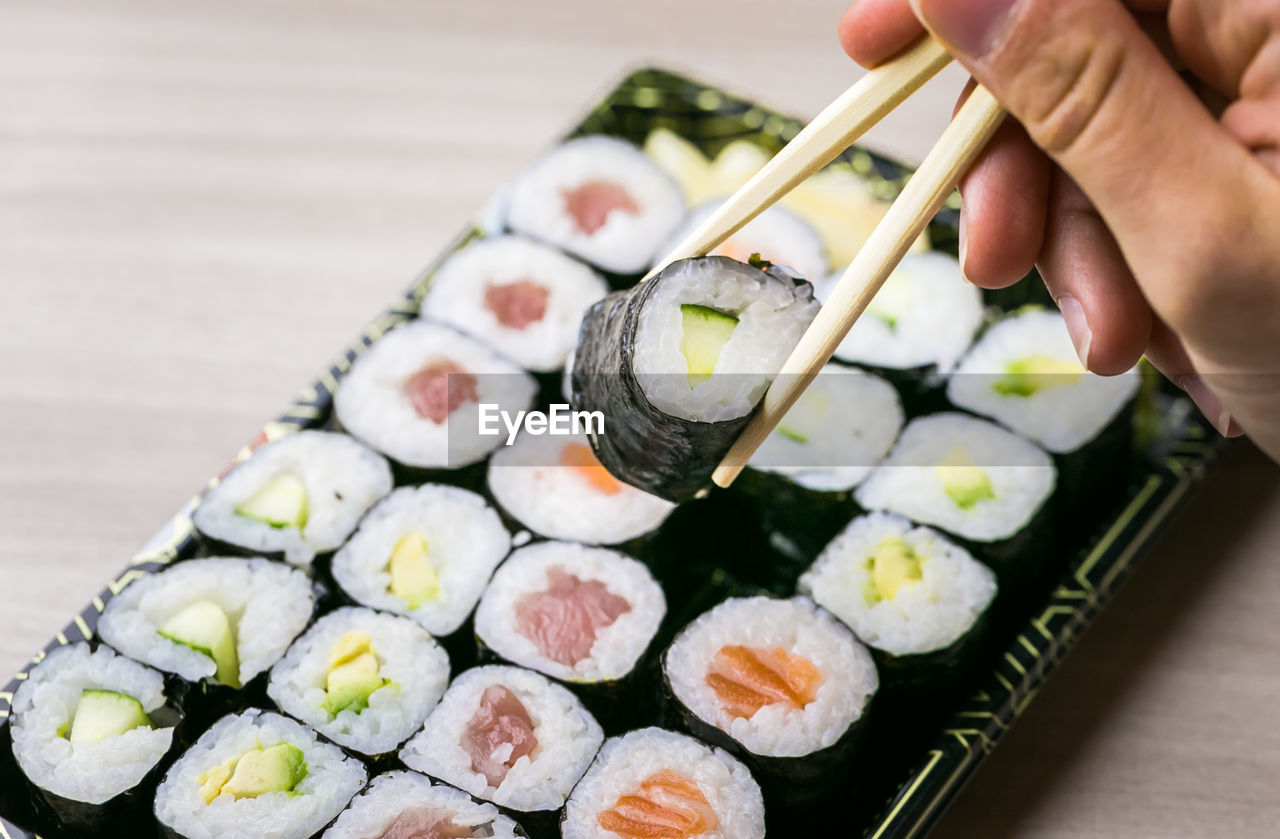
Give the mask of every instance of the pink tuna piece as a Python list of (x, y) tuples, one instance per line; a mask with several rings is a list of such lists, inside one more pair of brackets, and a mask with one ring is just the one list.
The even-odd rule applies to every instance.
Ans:
[(472, 839), (475, 835), (471, 829), (454, 823), (450, 814), (436, 809), (416, 808), (402, 811), (389, 828), (378, 839)]
[(597, 638), (599, 630), (606, 628), (632, 609), (627, 600), (610, 592), (604, 583), (594, 580), (583, 581), (558, 566), (548, 570), (549, 586), (546, 590), (527, 595), (517, 603), (516, 612), (518, 630), (535, 644), (543, 656), (571, 668), (588, 655)]
[(574, 220), (575, 224), (582, 233), (591, 235), (605, 225), (610, 214), (618, 211), (633, 215), (639, 213), (640, 207), (626, 190), (617, 184), (606, 181), (593, 180), (581, 184), (563, 192), (566, 210)]
[(546, 313), (549, 289), (530, 280), (519, 280), (508, 284), (489, 284), (485, 291), (485, 304), (503, 326), (511, 329), (522, 330), (531, 324), (542, 320)]
[(419, 416), (441, 425), (462, 403), (478, 401), (477, 379), (451, 360), (437, 359), (430, 362), (403, 383), (403, 389)]
[[(477, 710), (464, 731), (460, 744), (471, 758), (472, 770), (483, 775), (491, 787), (497, 788), (504, 780), (509, 770), (519, 758), (530, 754), (538, 745), (531, 718), (524, 706), (512, 691), (501, 685), (490, 685), (483, 693)], [(511, 747), (510, 755), (501, 761), (493, 757), (494, 751), (508, 743)]]

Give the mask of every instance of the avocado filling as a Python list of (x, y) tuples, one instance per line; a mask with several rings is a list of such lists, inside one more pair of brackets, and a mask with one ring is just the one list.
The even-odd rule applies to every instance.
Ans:
[(309, 514), (308, 496), (303, 482), (297, 476), (287, 473), (277, 475), (234, 511), (239, 515), (260, 521), (274, 528), (294, 527), (300, 529), (305, 527)]
[(985, 471), (974, 463), (967, 451), (958, 447), (950, 452), (940, 465), (936, 467), (936, 473), (946, 493), (958, 507), (967, 511), (983, 500), (994, 500), (995, 496), (991, 483)]
[(198, 601), (191, 604), (170, 618), (156, 633), (162, 637), (188, 647), (212, 659), (217, 667), (215, 677), (221, 684), (240, 689), (238, 653), (231, 620), (218, 604), (208, 601)]
[(865, 566), (871, 573), (871, 577), (863, 591), (869, 606), (884, 600), (893, 600), (902, 588), (911, 586), (923, 578), (923, 559), (915, 554), (901, 539), (891, 537), (882, 541), (873, 556), (866, 560)]
[(811, 387), (803, 392), (778, 425), (776, 431), (784, 437), (800, 444), (807, 444), (809, 440), (821, 436), (824, 421), (830, 406), (830, 400), (827, 394), (815, 387)]
[(153, 728), (152, 722), (139, 701), (125, 694), (106, 690), (85, 689), (82, 693), (75, 709), (69, 739), (73, 744), (83, 742), (98, 742), (108, 737), (119, 735), (140, 727)]
[(353, 631), (344, 634), (332, 648), (326, 680), (326, 709), (334, 716), (344, 710), (350, 710), (358, 714), (368, 706), (369, 696), (388, 682), (380, 676), (378, 661), (371, 637), (365, 632)]
[(427, 540), (423, 534), (415, 531), (404, 535), (395, 544), (389, 562), (390, 583), (389, 590), (391, 594), (403, 600), (411, 610), (416, 609), (424, 603), (439, 599), (441, 594), (438, 576), (429, 559)]
[(252, 749), (198, 776), (199, 792), (206, 805), (224, 793), (237, 798), (252, 798), (272, 792), (292, 793), (296, 787), (307, 775), (306, 762), (302, 750), (285, 742), (269, 747)]
[(712, 375), (724, 346), (728, 342), (739, 322), (738, 317), (707, 307), (683, 303), (680, 307), (682, 318), (682, 336), (680, 349), (687, 363), (687, 376), (690, 388), (709, 379)]
[(1043, 390), (1057, 386), (1076, 385), (1084, 371), (1080, 364), (1074, 360), (1063, 360), (1041, 355), (1037, 355), (1009, 362), (1005, 367), (1004, 375), (992, 385), (994, 391), (1002, 396), (1031, 397)]

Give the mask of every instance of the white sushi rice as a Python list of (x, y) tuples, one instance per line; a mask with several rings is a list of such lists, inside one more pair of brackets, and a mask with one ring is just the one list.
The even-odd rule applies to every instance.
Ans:
[[(872, 513), (853, 520), (821, 553), (812, 567), (801, 576), (797, 588), (848, 625), (863, 643), (894, 655), (923, 654), (948, 647), (971, 629), (995, 596), (997, 588), (995, 575), (966, 551), (929, 528), (916, 526), (902, 517), (885, 513)], [(867, 589), (873, 586), (871, 562), (885, 540), (900, 540), (920, 563), (921, 579), (899, 589), (893, 599), (868, 602)]]
[[(714, 257), (678, 262), (664, 271), (656, 288), (645, 301), (636, 330), (632, 369), (646, 397), (661, 412), (691, 421), (712, 422), (735, 419), (747, 415), (756, 406), (791, 351), (820, 308), (806, 285), (797, 293), (757, 269), (724, 258)], [(737, 317), (738, 323), (720, 351), (712, 376), (691, 386), (688, 377), (688, 363), (681, 347), (684, 331), (683, 304), (710, 308)]]
[[(361, 608), (342, 608), (321, 618), (297, 640), (271, 672), (267, 692), (281, 710), (311, 726), (333, 741), (369, 756), (390, 752), (418, 729), (448, 685), (450, 664), (446, 652), (420, 627), (409, 619)], [(384, 684), (368, 696), (368, 705), (358, 713), (348, 708), (333, 716), (325, 706), (330, 657), (337, 642), (350, 631), (369, 634)]]
[[(397, 327), (373, 344), (344, 377), (334, 398), (335, 415), (345, 429), (377, 450), (406, 465), (423, 468), (458, 468), (482, 459), (505, 439), (502, 435), (488, 436), (479, 434), (479, 404), (493, 404), (512, 414), (530, 407), (536, 393), (536, 382), (521, 368), (492, 349), (446, 325), (425, 319)], [(476, 401), (465, 400), (440, 424), (419, 414), (405, 391), (405, 383), (432, 362), (449, 362), (475, 378)]]
[[(854, 637), (848, 628), (804, 597), (785, 600), (759, 597), (729, 599), (699, 617), (679, 634), (665, 656), (665, 672), (676, 698), (698, 718), (724, 731), (753, 753), (775, 757), (801, 757), (834, 744), (859, 718), (880, 683), (871, 655)], [(707, 682), (708, 669), (722, 648), (739, 645), (762, 650), (782, 649), (789, 655), (804, 657), (821, 673), (822, 681), (813, 700), (799, 710), (782, 703), (765, 704), (749, 718), (735, 717), (725, 709), (717, 693)]]
[[(510, 550), (511, 538), (496, 511), (480, 495), (460, 488), (437, 484), (397, 489), (369, 513), (349, 542), (334, 555), (332, 575), (345, 592), (362, 605), (410, 617), (433, 635), (444, 636), (458, 629), (473, 609), (494, 570)], [(405, 534), (420, 533), (428, 544), (428, 561), (437, 576), (440, 595), (411, 610), (407, 602), (390, 591), (389, 561), (396, 544)]]
[(350, 805), (322, 835), (321, 839), (380, 839), (403, 812), (426, 811), (468, 831), (473, 836), (495, 839), (516, 839), (525, 835), (516, 823), (491, 804), (474, 802), (465, 792), (443, 784), (432, 784), (429, 778), (415, 772), (392, 771), (375, 777), (367, 789), (353, 799)]
[[(958, 366), (948, 383), (947, 394), (952, 404), (992, 418), (1058, 454), (1074, 451), (1100, 433), (1137, 393), (1141, 377), (1136, 367), (1118, 376), (1104, 377), (1088, 373), (1080, 363), (1061, 314), (1055, 311), (1031, 310), (1009, 316), (989, 329)], [(996, 390), (1007, 374), (1009, 364), (1030, 358), (1045, 358), (1077, 372), (1044, 375), (1041, 381), (1048, 385), (1031, 395), (1007, 394)]]
[[(875, 297), (865, 313), (854, 325), (836, 351), (835, 356), (843, 361), (890, 369), (909, 369), (935, 365), (940, 373), (948, 373), (969, 347), (982, 322), (983, 306), (981, 291), (964, 279), (959, 263), (952, 256), (939, 252), (925, 252), (906, 256)], [(825, 303), (842, 274), (841, 269), (816, 288), (818, 298)]]
[[(482, 599), (476, 615), (476, 633), (480, 640), (503, 658), (561, 680), (595, 682), (622, 678), (630, 673), (651, 642), (667, 610), (662, 589), (644, 564), (616, 551), (567, 542), (539, 542), (515, 551), (498, 571)], [(520, 631), (518, 606), (526, 597), (549, 589), (549, 573), (557, 568), (581, 580), (603, 582), (611, 594), (625, 599), (630, 608), (607, 627), (601, 627), (587, 656), (571, 666), (545, 656), (536, 644)]]
[(749, 465), (755, 468), (777, 473), (808, 489), (827, 492), (847, 491), (861, 483), (888, 453), (902, 428), (905, 416), (896, 389), (879, 377), (837, 364), (828, 364), (819, 374), (753, 456)]
[(716, 816), (717, 824), (713, 829), (697, 834), (698, 839), (763, 839), (766, 830), (763, 798), (759, 786), (742, 763), (721, 749), (709, 747), (690, 737), (652, 727), (637, 730), (608, 740), (568, 801), (561, 827), (563, 839), (617, 839), (617, 834), (602, 827), (598, 820), (599, 814), (614, 807), (620, 798), (636, 794), (643, 782), (659, 773), (671, 772), (694, 782)]
[[(332, 550), (344, 542), (366, 511), (392, 488), (391, 470), (385, 459), (347, 435), (321, 431), (299, 431), (262, 447), (205, 493), (194, 513), (194, 524), (209, 537), (259, 553), (282, 553), (288, 562), (303, 567), (309, 566), (315, 555)], [(304, 527), (276, 527), (235, 511), (274, 478), (283, 473), (298, 478), (305, 488), (308, 513)]]
[(170, 749), (173, 727), (140, 727), (95, 741), (84, 740), (73, 743), (67, 738), (84, 690), (106, 690), (132, 697), (150, 714), (166, 704), (162, 675), (104, 647), (92, 653), (88, 645), (81, 643), (51, 651), (20, 684), (13, 697), (11, 727), (13, 752), (22, 770), (34, 785), (67, 799), (98, 805), (137, 785)]
[(259, 558), (211, 558), (182, 561), (163, 571), (136, 579), (108, 602), (97, 627), (103, 640), (124, 654), (193, 682), (215, 676), (216, 666), (210, 657), (159, 635), (156, 631), (175, 615), (197, 601), (212, 601), (226, 613), (233, 626), (239, 664), (239, 679), (243, 685), (277, 661), (310, 620), (314, 604), (311, 582), (305, 574), (289, 566)]
[[(548, 242), (609, 271), (626, 274), (641, 272), (650, 266), (684, 214), (684, 199), (679, 187), (638, 148), (622, 140), (594, 135), (561, 144), (529, 167), (509, 189), (507, 196), (507, 224), (515, 231)], [(610, 212), (600, 227), (591, 233), (584, 232), (567, 208), (565, 193), (594, 182), (616, 185), (623, 189), (638, 210), (634, 213), (621, 210)]]
[[(364, 785), (368, 776), (363, 765), (334, 745), (320, 742), (312, 730), (278, 714), (251, 709), (243, 713), (225, 716), (200, 737), (169, 770), (156, 792), (155, 815), (160, 822), (187, 839), (306, 839), (332, 820)], [(269, 748), (283, 742), (302, 750), (306, 764), (306, 775), (291, 792), (269, 792), (253, 797), (237, 798), (226, 792), (206, 804), (200, 793), (201, 775), (251, 750)]]
[[(941, 413), (918, 418), (908, 424), (890, 455), (857, 490), (856, 500), (866, 509), (893, 512), (976, 542), (994, 542), (1013, 536), (1030, 522), (1052, 493), (1056, 484), (1056, 469), (1048, 455), (1032, 443), (992, 423), (959, 413)], [(947, 494), (939, 469), (959, 449), (989, 480), (992, 498), (985, 498), (966, 509), (958, 504)]]
[[(400, 756), (406, 765), (447, 782), (471, 794), (518, 811), (558, 810), (591, 762), (604, 739), (601, 727), (573, 694), (536, 673), (510, 666), (483, 666), (464, 672), (453, 682), (421, 731), (403, 747)], [(471, 757), (461, 744), (465, 730), (478, 711), (484, 690), (493, 685), (504, 686), (519, 699), (531, 719), (537, 745), (531, 753), (517, 758), (498, 787), (491, 786), (484, 775), (473, 770)], [(509, 744), (503, 744), (507, 757), (511, 754)]]
[[(815, 283), (827, 277), (829, 265), (826, 250), (821, 238), (811, 226), (797, 215), (779, 205), (773, 205), (766, 209), (710, 252), (714, 255), (724, 255), (746, 263), (756, 253), (766, 261), (787, 267), (797, 276)], [(718, 199), (706, 203), (693, 210), (662, 251), (659, 256), (671, 251), (721, 207), (725, 201)]]
[(576, 468), (562, 465), (562, 455), (567, 445), (590, 445), (584, 436), (536, 436), (522, 432), (512, 445), (495, 453), (489, 464), (488, 485), (493, 496), (505, 511), (531, 530), (546, 537), (593, 544), (619, 544), (658, 528), (676, 506), (672, 503), (621, 482), (614, 492), (603, 492), (595, 486)]
[[(421, 308), (423, 316), (432, 317), (486, 341), (505, 356), (534, 371), (552, 371), (564, 366), (566, 355), (576, 346), (580, 323), (586, 310), (605, 295), (608, 286), (594, 270), (546, 245), (519, 236), (502, 236), (473, 243), (449, 257), (433, 275)], [(527, 281), (548, 292), (542, 317), (521, 327), (507, 326), (496, 316), (487, 299), (494, 289)]]

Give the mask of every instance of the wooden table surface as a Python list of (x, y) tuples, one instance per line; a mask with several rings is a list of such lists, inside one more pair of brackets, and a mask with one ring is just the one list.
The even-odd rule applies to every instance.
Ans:
[[(798, 115), (812, 115), (858, 75), (836, 45), (834, 28), (844, 0), (649, 0), (644, 3), (474, 0), (224, 0), (215, 4), (161, 0), (3, 0), (0, 4), (0, 496), (0, 671), (14, 671), (236, 450), (447, 242), (466, 218), (628, 69), (647, 62), (683, 69)], [(1280, 471), (1246, 446), (1209, 483), (1093, 631), (1082, 642), (936, 831), (938, 837), (1272, 837), (1280, 820), (1280, 557)], [(961, 76), (953, 71), (872, 134), (871, 145), (917, 159), (941, 130)]]

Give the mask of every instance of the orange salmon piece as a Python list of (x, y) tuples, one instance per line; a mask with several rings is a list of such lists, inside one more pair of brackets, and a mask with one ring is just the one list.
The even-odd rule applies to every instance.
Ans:
[(734, 717), (750, 718), (764, 706), (781, 703), (799, 711), (815, 699), (818, 689), (825, 680), (820, 671), (805, 657), (789, 654), (780, 647), (771, 650), (732, 645), (721, 648), (711, 663), (705, 678), (706, 684), (714, 690), (726, 710)]
[(560, 457), (560, 464), (574, 469), (576, 473), (597, 491), (606, 495), (614, 495), (622, 491), (624, 485), (603, 467), (588, 444), (570, 443), (563, 448)]
[(715, 829), (719, 823), (715, 813), (702, 791), (691, 779), (671, 770), (662, 770), (646, 779), (634, 793), (621, 796), (612, 808), (597, 814), (597, 823), (604, 829), (627, 839), (687, 839)]

